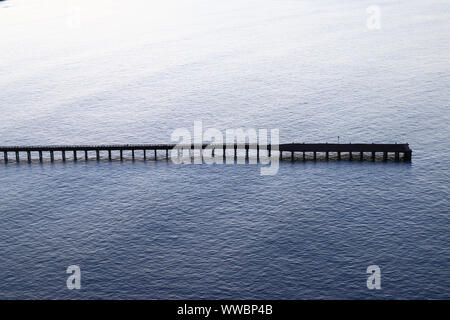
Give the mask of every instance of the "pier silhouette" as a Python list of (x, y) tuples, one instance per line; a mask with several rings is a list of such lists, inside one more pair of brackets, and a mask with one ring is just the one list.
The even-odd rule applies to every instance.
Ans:
[[(361, 160), (368, 159), (374, 161), (380, 158), (385, 161), (389, 160), (389, 155), (395, 161), (403, 161), (407, 162), (411, 161), (412, 155), (412, 151), (408, 144), (373, 144), (350, 143), (346, 144), (312, 143), (294, 143), (274, 145), (263, 145), (247, 143), (243, 144), (226, 144), (214, 146), (212, 152), (222, 149), (224, 158), (227, 150), (233, 150), (235, 159), (239, 150), (245, 150), (245, 157), (249, 159), (249, 150), (256, 150), (258, 159), (260, 155), (260, 151), (266, 151), (269, 158), (274, 152), (278, 153), (280, 159), (286, 159), (284, 156), (288, 154), (291, 161), (297, 160), (295, 156), (299, 153), (303, 156), (300, 158), (304, 160), (308, 159), (317, 160), (319, 157), (328, 160), (332, 157), (338, 160)], [(142, 151), (144, 161), (148, 159), (158, 160), (158, 151), (166, 153), (162, 159), (169, 159), (169, 150), (182, 148), (190, 150), (212, 148), (211, 144), (203, 144), (199, 145), (193, 144), (189, 145), (165, 144), (115, 144), (113, 145), (46, 145), (24, 146), (0, 146), (0, 154), (4, 154), (0, 160), (7, 162), (14, 158), (17, 163), (21, 160), (21, 153), (26, 155), (25, 159), (30, 162), (35, 158), (42, 162), (44, 159), (44, 153), (48, 154), (52, 163), (55, 159), (55, 153), (60, 154), (62, 162), (68, 160), (68, 154), (72, 155), (72, 160), (76, 161), (82, 158), (89, 160), (89, 152), (94, 152), (96, 161), (102, 159), (102, 155), (106, 154), (107, 159), (112, 160), (114, 152), (119, 154), (119, 160), (125, 160), (124, 151), (131, 152), (131, 159), (136, 159), (136, 151)], [(14, 156), (10, 159), (11, 154)]]

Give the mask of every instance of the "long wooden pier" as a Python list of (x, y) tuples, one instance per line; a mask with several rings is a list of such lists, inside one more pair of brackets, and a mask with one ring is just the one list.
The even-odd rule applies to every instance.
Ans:
[[(374, 162), (377, 158), (377, 154), (385, 161), (391, 158), (395, 161), (411, 161), (412, 155), (412, 151), (408, 144), (362, 144), (358, 143), (340, 144), (318, 143), (301, 143), (279, 144), (278, 146), (251, 144), (227, 144), (216, 146), (214, 150), (223, 149), (223, 156), (225, 157), (226, 151), (230, 149), (234, 150), (234, 157), (236, 158), (238, 150), (245, 150), (245, 157), (249, 159), (249, 150), (256, 150), (258, 158), (261, 150), (267, 150), (267, 155), (270, 157), (272, 152), (278, 152), (280, 159), (286, 159), (283, 155), (288, 154), (291, 161), (297, 160), (296, 153), (301, 153), (300, 159), (306, 160), (308, 154), (308, 159), (317, 160), (319, 156), (324, 159), (329, 160), (333, 155), (333, 159), (343, 160), (345, 155), (345, 160), (363, 160), (368, 158)], [(117, 144), (115, 145), (51, 145), (21, 146), (0, 146), (0, 158), (3, 153), (2, 160), (6, 163), (13, 159), (18, 163), (21, 159), (21, 153), (26, 155), (25, 159), (30, 162), (34, 159), (38, 159), (41, 163), (44, 159), (44, 153), (49, 155), (50, 161), (55, 161), (55, 153), (60, 154), (62, 162), (68, 160), (68, 153), (72, 156), (70, 159), (76, 161), (80, 159), (88, 160), (90, 152), (95, 154), (95, 160), (105, 159), (113, 160), (112, 152), (118, 153), (120, 161), (125, 159), (124, 151), (131, 152), (131, 159), (135, 160), (137, 151), (141, 151), (143, 160), (151, 159), (158, 160), (158, 151), (165, 153), (164, 158), (169, 160), (169, 151), (175, 148), (177, 144)], [(206, 144), (198, 145), (193, 144), (182, 147), (189, 149), (204, 149), (210, 145)]]

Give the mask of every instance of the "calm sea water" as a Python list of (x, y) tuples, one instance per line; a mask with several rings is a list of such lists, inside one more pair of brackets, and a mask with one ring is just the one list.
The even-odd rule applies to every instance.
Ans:
[[(163, 161), (19, 163), (0, 164), (0, 298), (140, 298), (144, 299), (179, 298), (254, 298), (258, 299), (355, 298), (362, 299), (383, 298), (450, 298), (449, 138), (450, 34), (450, 4), (446, 1), (268, 1), (103, 1), (9, 0), (0, 3), (0, 144), (154, 143), (169, 142), (172, 131), (183, 126), (191, 130), (194, 120), (203, 120), (205, 128), (279, 128), (281, 141), (321, 142), (363, 142), (408, 142), (413, 150), (413, 163), (327, 162), (283, 162), (276, 176), (260, 176), (257, 165), (177, 165)], [(366, 289), (366, 267), (373, 264), (381, 266), (382, 290)], [(66, 289), (66, 267), (79, 264), (82, 274), (82, 290)], [(368, 6), (377, 5), (380, 10), (380, 30), (367, 29)]]

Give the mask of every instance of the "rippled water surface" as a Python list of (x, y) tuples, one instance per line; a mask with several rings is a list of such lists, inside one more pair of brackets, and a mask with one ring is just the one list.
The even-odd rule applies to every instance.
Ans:
[[(408, 142), (413, 150), (412, 163), (341, 161), (282, 162), (277, 176), (261, 176), (256, 165), (178, 165), (164, 161), (100, 161), (11, 163), (0, 163), (0, 298), (133, 298), (150, 299), (173, 298), (254, 298), (258, 299), (353, 298), (450, 298), (450, 233), (448, 196), (450, 49), (450, 4), (446, 1), (284, 1), (105, 1), (7, 0), (0, 3), (0, 145), (34, 144), (169, 143), (172, 131), (183, 126), (192, 130), (194, 120), (203, 120), (204, 128), (279, 128), (281, 142), (336, 142), (339, 135), (341, 142)], [(366, 288), (366, 267), (373, 264), (381, 266), (382, 290), (372, 291)], [(82, 268), (82, 290), (66, 289), (66, 267), (75, 264)], [(368, 30), (366, 8), (375, 4), (380, 8), (381, 30)]]

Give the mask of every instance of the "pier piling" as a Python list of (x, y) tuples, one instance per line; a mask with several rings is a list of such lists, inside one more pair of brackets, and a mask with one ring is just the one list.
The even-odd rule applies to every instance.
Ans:
[(404, 161), (411, 161), (412, 156), (412, 152), (410, 149), (409, 151), (405, 151), (404, 154)]

